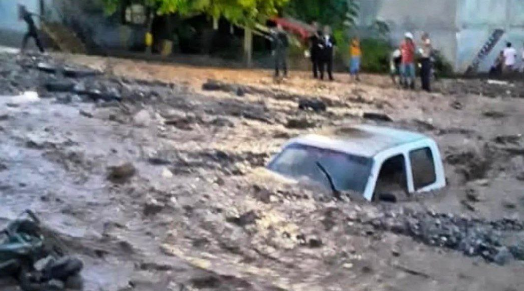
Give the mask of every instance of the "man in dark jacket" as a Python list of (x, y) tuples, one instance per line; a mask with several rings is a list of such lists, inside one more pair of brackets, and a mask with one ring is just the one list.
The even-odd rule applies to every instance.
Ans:
[(30, 13), (26, 8), (25, 6), (21, 5), (19, 8), (19, 13), (20, 13), (19, 17), (27, 24), (28, 28), (28, 30), (23, 39), (21, 51), (24, 52), (26, 46), (29, 39), (29, 38), (33, 38), (34, 39), (37, 46), (41, 53), (43, 53), (44, 49), (40, 39), (38, 35), (37, 29), (35, 23), (33, 19), (33, 15), (38, 16), (38, 15)]
[(320, 69), (320, 61), (319, 59), (321, 50), (319, 46), (321, 41), (322, 33), (323, 32), (319, 30), (318, 23), (314, 22), (310, 25), (313, 27), (315, 31), (313, 35), (309, 38), (309, 51), (310, 57), (312, 64), (313, 76), (315, 79), (318, 78)]
[(328, 26), (324, 26), (324, 33), (321, 38), (320, 47), (321, 48), (320, 55), (321, 66), (320, 67), (321, 74), (320, 75), (321, 80), (323, 80), (325, 71), (327, 66), (327, 70), (329, 78), (332, 82), (334, 80), (332, 72), (333, 65), (334, 49), (336, 46), (336, 41), (331, 33), (331, 28)]
[(283, 29), (281, 25), (278, 25), (272, 36), (273, 54), (275, 61), (275, 77), (279, 77), (281, 68), (283, 71), (283, 76), (286, 77), (288, 72), (287, 67), (287, 54), (289, 43), (288, 37), (286, 33)]

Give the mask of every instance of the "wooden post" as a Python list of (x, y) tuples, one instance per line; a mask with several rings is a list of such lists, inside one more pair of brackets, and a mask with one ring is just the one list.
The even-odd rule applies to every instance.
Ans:
[(253, 41), (253, 33), (251, 28), (245, 27), (244, 30), (244, 60), (247, 67), (252, 67), (252, 61)]

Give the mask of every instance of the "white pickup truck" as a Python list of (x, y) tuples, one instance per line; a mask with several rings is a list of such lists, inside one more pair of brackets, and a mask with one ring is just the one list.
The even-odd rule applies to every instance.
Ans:
[(282, 151), (271, 160), (267, 168), (281, 176), (298, 181), (306, 178), (311, 181), (336, 191), (357, 193), (369, 201), (398, 201), (410, 199), (413, 195), (439, 189), (446, 186), (445, 174), (438, 147), (434, 140), (421, 134), (407, 131), (368, 125), (358, 125), (331, 133), (319, 135), (309, 135), (293, 139), (284, 145)]

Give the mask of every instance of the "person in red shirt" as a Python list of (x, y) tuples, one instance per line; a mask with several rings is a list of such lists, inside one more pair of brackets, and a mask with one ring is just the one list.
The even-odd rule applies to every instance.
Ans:
[(416, 48), (413, 39), (413, 33), (407, 32), (404, 40), (400, 46), (400, 48), (402, 59), (401, 64), (402, 84), (406, 87), (404, 88), (408, 88), (415, 89), (415, 80), (416, 76), (415, 69), (415, 56)]

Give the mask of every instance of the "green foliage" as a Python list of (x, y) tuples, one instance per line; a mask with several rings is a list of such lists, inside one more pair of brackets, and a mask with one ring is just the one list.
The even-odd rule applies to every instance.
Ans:
[(357, 2), (353, 0), (350, 1), (346, 0), (290, 0), (288, 4), (284, 9), (285, 14), (309, 23), (309, 22), (316, 21), (324, 25), (329, 25), (336, 29), (354, 25), (358, 15), (359, 7)]
[(384, 40), (378, 39), (361, 39), (362, 57), (362, 61), (361, 65), (363, 71), (378, 73), (385, 73), (389, 71), (389, 60), (392, 48), (388, 42)]
[(452, 66), (446, 58), (442, 55), (440, 51), (436, 50), (433, 51), (434, 64), (434, 68), (439, 78), (440, 77), (450, 77), (454, 75), (454, 71)]
[[(290, 0), (143, 0), (146, 5), (156, 10), (160, 14), (172, 14), (177, 13), (181, 15), (191, 15), (199, 13), (204, 13), (210, 16), (218, 18), (223, 17), (236, 24), (252, 26), (257, 22), (262, 22), (272, 16), (277, 14), (277, 9), (285, 4)], [(124, 1), (122, 0), (102, 0), (108, 13), (114, 13)]]

